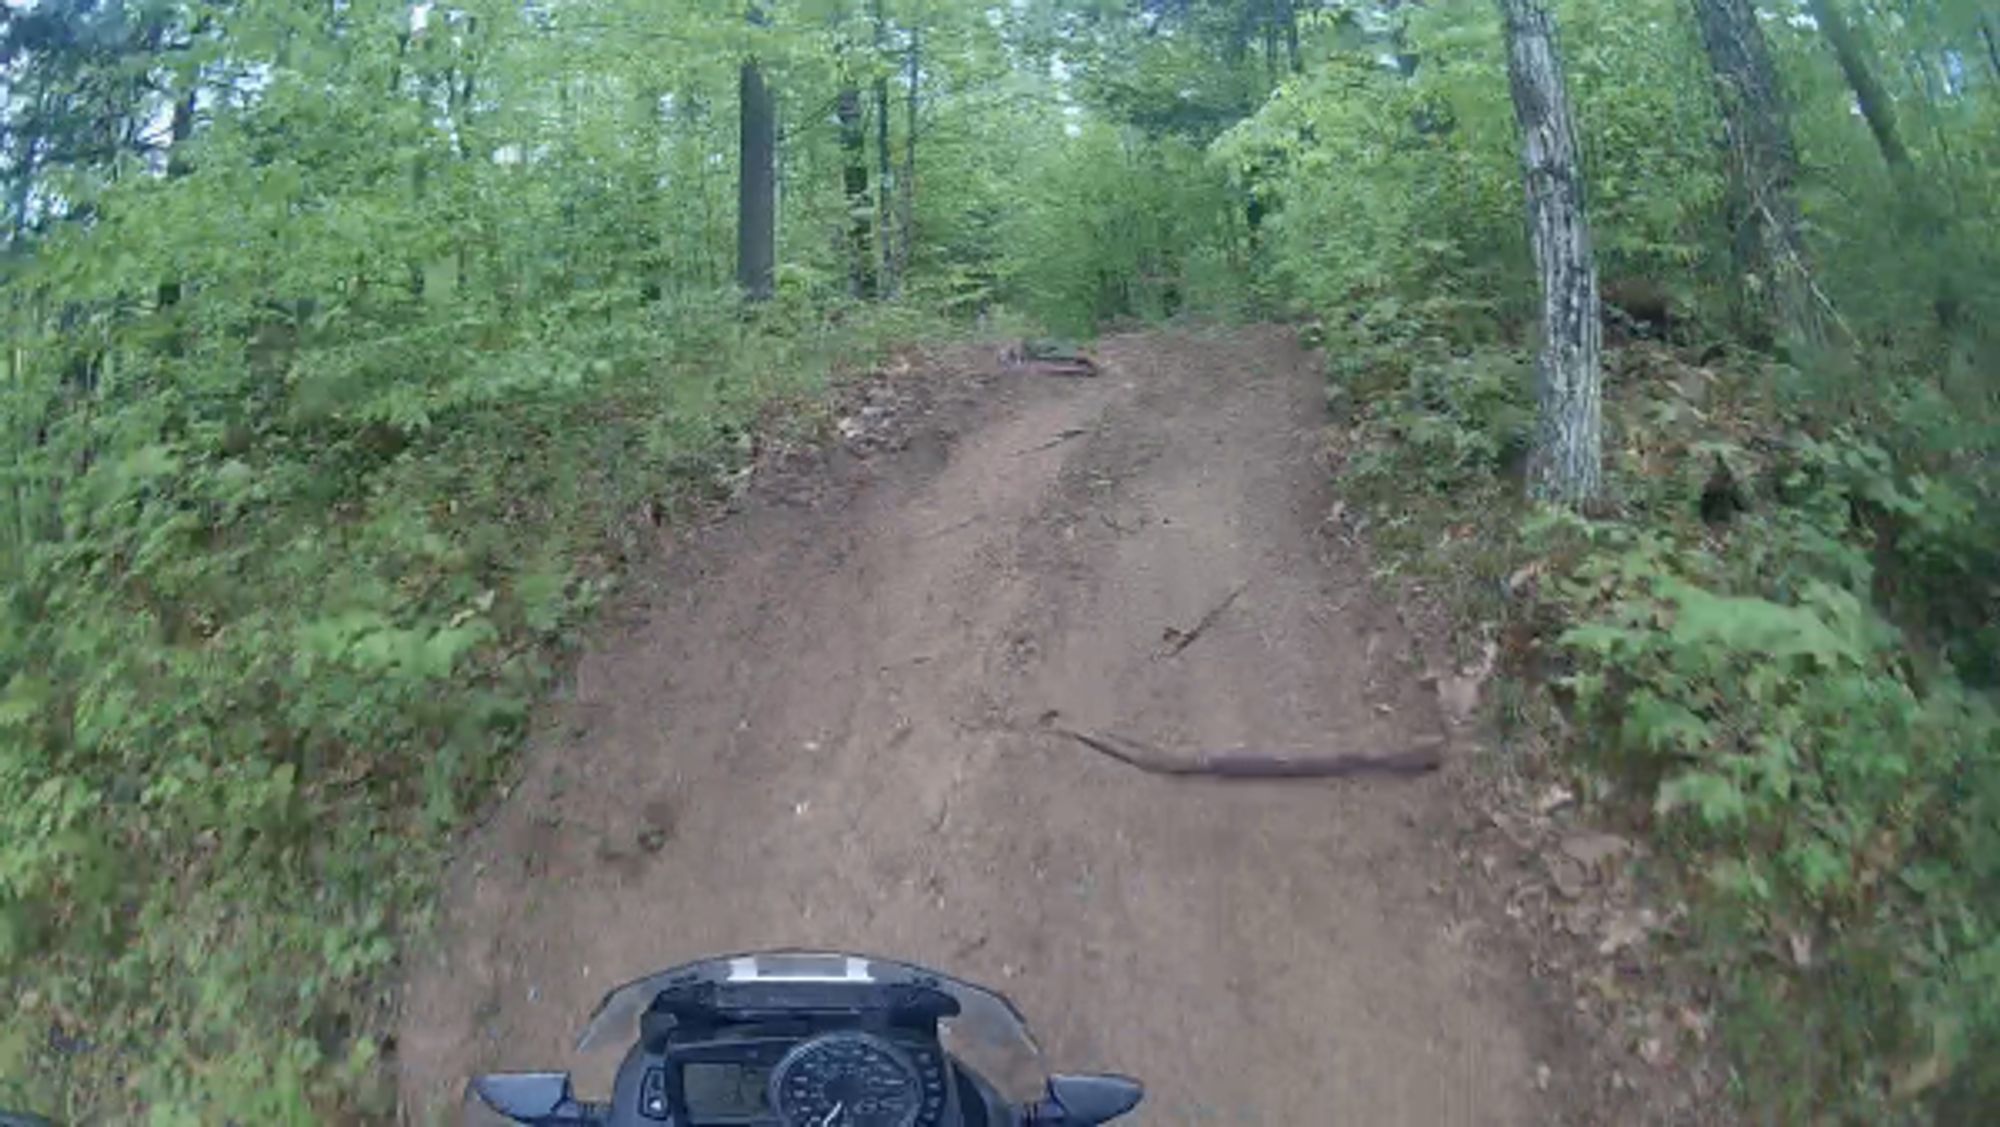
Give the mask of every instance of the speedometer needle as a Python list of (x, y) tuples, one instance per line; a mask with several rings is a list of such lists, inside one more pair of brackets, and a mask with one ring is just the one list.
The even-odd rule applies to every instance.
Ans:
[(838, 1127), (843, 1117), (844, 1101), (836, 1103), (816, 1127)]

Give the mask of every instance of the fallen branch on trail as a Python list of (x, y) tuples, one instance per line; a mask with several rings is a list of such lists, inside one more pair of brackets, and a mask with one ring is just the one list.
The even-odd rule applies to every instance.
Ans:
[(1184, 631), (1170, 626), (1163, 634), (1164, 648), (1154, 656), (1162, 659), (1179, 655), (1195, 642), (1239, 597), (1247, 587), (1247, 583), (1239, 585), (1219, 603), (1203, 615), (1191, 629)]
[(1022, 456), (1047, 450), (1073, 439), (1091, 433), (1088, 428), (1071, 427), (1059, 432), (1055, 437), (1035, 446), (1016, 451), (1014, 456)]
[(1094, 377), (1099, 373), (1096, 362), (1082, 349), (1047, 341), (1024, 340), (1003, 350), (1000, 357), (1002, 366), (1009, 370), (1049, 376)]
[(1114, 760), (1150, 774), (1171, 777), (1203, 777), (1234, 780), (1324, 779), (1376, 775), (1415, 777), (1434, 772), (1444, 766), (1445, 740), (1439, 737), (1415, 741), (1407, 750), (1380, 755), (1356, 754), (1305, 755), (1261, 754), (1242, 751), (1205, 752), (1182, 758), (1142, 742), (1106, 732), (1084, 732), (1052, 724), (1043, 730), (1068, 738)]

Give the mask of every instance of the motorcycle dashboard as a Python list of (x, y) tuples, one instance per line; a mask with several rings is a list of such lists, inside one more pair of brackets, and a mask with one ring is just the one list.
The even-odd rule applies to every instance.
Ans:
[(729, 1035), (718, 1040), (670, 1046), (647, 1073), (640, 1095), (641, 1105), (665, 1113), (654, 1117), (693, 1127), (925, 1127), (957, 1121), (949, 1089), (953, 1078), (936, 1040), (908, 1034), (847, 1029), (802, 1038)]

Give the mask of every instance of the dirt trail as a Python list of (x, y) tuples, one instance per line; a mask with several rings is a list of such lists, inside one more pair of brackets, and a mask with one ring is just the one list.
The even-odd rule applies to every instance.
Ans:
[[(990, 380), (979, 405), (940, 410), (902, 453), (834, 468), (811, 505), (765, 499), (682, 547), (663, 566), (657, 603), (582, 663), (564, 721), (539, 741), (516, 793), (469, 844), (446, 903), (440, 947), (413, 965), (399, 1050), (406, 1107), (428, 1107), (479, 1068), (569, 1065), (597, 1091), (613, 1060), (574, 1061), (567, 1041), (604, 989), (641, 972), (708, 953), (781, 944), (853, 948), (926, 962), (1009, 991), (1034, 1022), (1054, 1067), (1132, 1072), (1151, 1088), (1141, 1125), (1538, 1123), (1552, 1117), (1534, 1086), (1533, 1006), (1513, 973), (1474, 947), (1435, 890), (1450, 881), (1450, 799), (1437, 780), (1242, 783), (1153, 778), (1037, 728), (1049, 714), (1168, 748), (1387, 753), (1437, 733), (1435, 707), (1407, 663), (1408, 643), (1322, 528), (1333, 499), (1313, 452), (1322, 413), (1318, 372), (1280, 330), (1139, 336), (1107, 341), (1101, 378)], [(1185, 651), (1164, 657), (1166, 630), (1187, 630), (1241, 589)]]

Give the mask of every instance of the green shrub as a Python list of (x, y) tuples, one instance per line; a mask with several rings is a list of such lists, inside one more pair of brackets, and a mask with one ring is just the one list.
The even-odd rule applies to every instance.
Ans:
[[(1857, 418), (1744, 394), (1763, 384), (1763, 372), (1705, 377), (1705, 409), (1690, 409), (1677, 378), (1624, 388), (1610, 403), (1623, 445), (1615, 464), (1626, 507), (1621, 520), (1544, 522), (1529, 541), (1568, 568), (1556, 605), (1570, 626), (1561, 636), (1584, 764), (1620, 780), (1696, 883), (1697, 954), (1728, 991), (1723, 1011), (1754, 1106), (1783, 1118), (1897, 1118), (1922, 1107), (1989, 1106), (2000, 1081), (1984, 1063), (2000, 1036), (2000, 1008), (1987, 984), (2000, 938), (2000, 869), (1991, 845), (2000, 831), (2000, 721), (1984, 683), (2000, 553), (1977, 465), (1962, 447), (1942, 458), (1908, 406), (1928, 395), (1884, 381), (1869, 412)], [(1703, 514), (1704, 490), (1734, 493), (1734, 507)]]
[(1424, 322), (1403, 312), (1394, 298), (1371, 305), (1349, 343), (1336, 350), (1334, 391), (1340, 403), (1366, 403), (1366, 409), (1354, 420), (1357, 451), (1349, 467), (1361, 489), (1407, 489), (1419, 481), (1431, 492), (1444, 493), (1506, 479), (1524, 459), (1532, 421), (1530, 365), (1524, 356), (1492, 347), (1455, 352), (1439, 337), (1396, 331), (1382, 323), (1420, 325)]
[(47, 443), (17, 450), (17, 473), (60, 488), (16, 495), (7, 515), (0, 653), (0, 975), (18, 1002), (0, 1046), (0, 1099), (80, 1121), (144, 1111), (165, 1122), (313, 1121), (341, 1107), (383, 1116), (390, 1094), (369, 1085), (385, 1014), (384, 980), (402, 935), (419, 926), (449, 830), (494, 794), (555, 653), (653, 526), (647, 516), (722, 487), (746, 455), (755, 414), (774, 397), (807, 393), (832, 363), (863, 360), (883, 337), (917, 327), (909, 313), (857, 311), (839, 324), (782, 304), (748, 326), (732, 300), (649, 309), (612, 295), (581, 293), (516, 329), (418, 316), (403, 333), (329, 333), (299, 347), (289, 401), (251, 416), (237, 397), (173, 394), (174, 359), (129, 349), (116, 387), (102, 387), (93, 411), (57, 415)]
[(1807, 561), (1837, 572), (1854, 561), (1814, 559), (1810, 537), (1774, 524), (1740, 531), (1739, 538), (1777, 539), (1794, 559), (1781, 576), (1766, 572), (1757, 553), (1725, 554), (1657, 532), (1599, 525), (1562, 598), (1575, 624), (1561, 638), (1576, 667), (1566, 684), (1594, 734), (1592, 758), (1648, 793), (1660, 833), (1702, 879), (1702, 924), (1712, 945), (1704, 951), (1748, 1005), (1736, 1017), (1761, 1050), (1744, 1056), (1758, 1101), (1787, 1119), (1813, 1116), (1834, 1091), (1848, 1108), (1889, 1107), (1893, 1096), (1944, 1083), (1991, 1084), (1992, 1077), (1959, 1071), (1974, 1060), (1972, 1048), (2000, 1036), (2000, 1005), (1964, 981), (1984, 977), (2000, 942), (2000, 902), (1991, 897), (2000, 868), (1990, 850), (2000, 775), (2000, 723), (1991, 704), (1945, 675), (1921, 677), (1910, 666), (1907, 639), (1854, 591), (1799, 574)]

